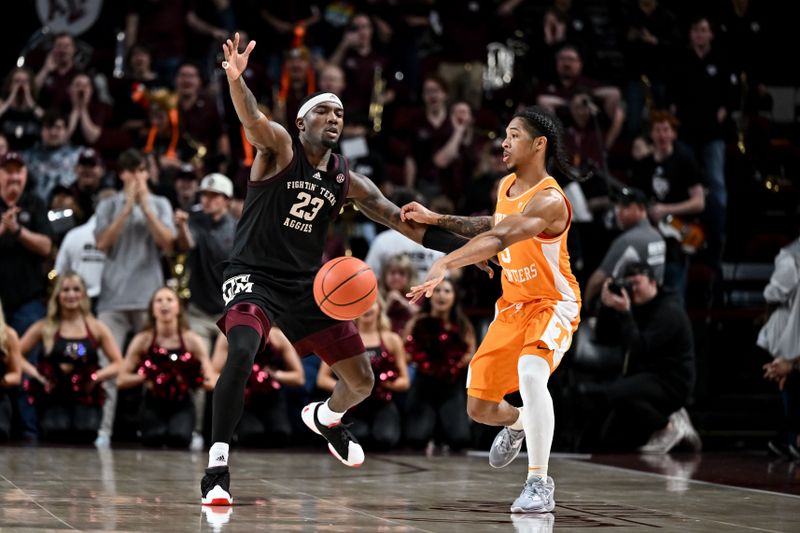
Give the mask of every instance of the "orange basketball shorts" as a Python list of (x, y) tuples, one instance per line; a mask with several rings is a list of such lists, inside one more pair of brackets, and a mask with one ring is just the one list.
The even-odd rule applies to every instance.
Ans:
[(580, 318), (580, 302), (544, 300), (513, 304), (501, 297), (497, 302), (495, 318), (489, 327), (486, 335), (470, 363), (467, 378), (468, 396), (499, 403), (504, 396), (519, 389), (518, 362), (523, 355), (537, 355), (547, 360), (552, 373), (558, 365), (571, 344), (573, 334), (577, 328)]

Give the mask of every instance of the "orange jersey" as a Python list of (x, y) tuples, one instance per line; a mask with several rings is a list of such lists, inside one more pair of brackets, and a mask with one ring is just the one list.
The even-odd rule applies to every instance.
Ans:
[(515, 197), (509, 197), (508, 193), (517, 176), (512, 173), (504, 178), (499, 186), (496, 210), (494, 216), (494, 224), (497, 224), (509, 215), (522, 213), (528, 203), (539, 191), (549, 188), (557, 190), (564, 198), (569, 214), (567, 226), (561, 234), (555, 237), (537, 236), (514, 243), (500, 253), (498, 257), (502, 269), (502, 280), (503, 298), (510, 303), (524, 303), (536, 300), (544, 300), (568, 302), (580, 302), (580, 292), (578, 283), (571, 271), (569, 256), (567, 249), (567, 235), (571, 221), (572, 212), (570, 204), (556, 180), (549, 176), (530, 189)]

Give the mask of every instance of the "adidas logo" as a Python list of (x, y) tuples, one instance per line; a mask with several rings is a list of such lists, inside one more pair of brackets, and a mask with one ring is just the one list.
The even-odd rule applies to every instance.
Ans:
[(316, 172), (312, 177), (316, 179), (321, 179), (320, 173), (318, 172)]
[(226, 460), (224, 456), (221, 455), (215, 458), (217, 459), (214, 460), (221, 462), (225, 462), (225, 460)]

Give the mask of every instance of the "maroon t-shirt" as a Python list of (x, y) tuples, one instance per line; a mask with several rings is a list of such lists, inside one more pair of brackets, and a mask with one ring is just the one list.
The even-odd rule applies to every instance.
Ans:
[(202, 96), (197, 99), (192, 107), (188, 109), (184, 109), (179, 106), (179, 121), (181, 137), (189, 136), (196, 141), (205, 145), (209, 153), (216, 153), (219, 138), (224, 132), (218, 111), (213, 100), (205, 96)]
[(343, 95), (343, 102), (348, 113), (368, 113), (374, 86), (375, 69), (379, 67), (383, 70), (383, 78), (386, 79), (387, 58), (373, 50), (368, 54), (363, 56), (354, 50), (350, 50), (345, 56), (342, 65), (346, 78), (347, 87)]
[(43, 109), (58, 109), (65, 112), (71, 107), (71, 103), (68, 90), (74, 76), (78, 73), (76, 68), (74, 67), (62, 74), (55, 70), (49, 73), (45, 79), (39, 93), (38, 102)]
[(574, 94), (579, 90), (587, 90), (591, 91), (601, 86), (600, 82), (584, 76), (579, 76), (574, 83), (567, 85), (563, 84), (561, 80), (557, 80), (542, 86), (540, 94), (547, 95), (557, 96), (567, 100), (571, 99)]
[(188, 0), (134, 0), (130, 2), (128, 12), (139, 15), (137, 35), (136, 41), (147, 45), (153, 51), (153, 57), (178, 57), (184, 55), (186, 38), (186, 13), (190, 5)]

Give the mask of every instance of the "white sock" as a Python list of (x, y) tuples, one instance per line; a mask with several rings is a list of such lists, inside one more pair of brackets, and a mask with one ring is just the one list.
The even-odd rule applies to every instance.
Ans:
[(210, 447), (209, 454), (209, 460), (208, 467), (227, 466), (228, 462), (229, 448), (229, 443), (217, 442)]
[(525, 407), (520, 416), (525, 433), (529, 464), (528, 469), (528, 479), (537, 476), (546, 480), (550, 452), (554, 431), (554, 415), (552, 399), (546, 385), (550, 375), (550, 366), (545, 359), (536, 355), (525, 355), (520, 358), (518, 365), (520, 392)]
[(516, 421), (512, 424), (508, 426), (509, 428), (513, 430), (520, 431), (524, 429), (523, 424), (523, 407), (519, 407), (518, 410), (518, 417)]
[(331, 426), (340, 422), (342, 418), (345, 413), (343, 412), (339, 413), (331, 410), (328, 405), (328, 400), (323, 403), (319, 408), (317, 412), (317, 416), (320, 423), (326, 426)]

